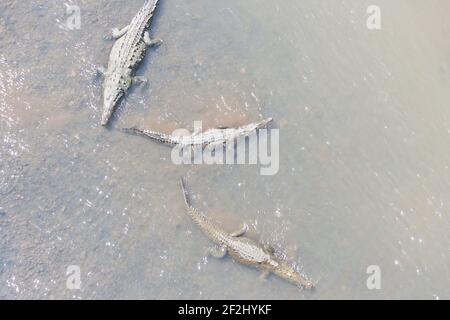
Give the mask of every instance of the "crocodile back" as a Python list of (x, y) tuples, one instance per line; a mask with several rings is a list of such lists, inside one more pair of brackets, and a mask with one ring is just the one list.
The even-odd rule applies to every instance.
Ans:
[(226, 243), (228, 250), (228, 252), (232, 258), (239, 262), (243, 264), (255, 266), (259, 266), (264, 263), (271, 260), (271, 255), (264, 250), (262, 246), (255, 241), (248, 238), (242, 237), (233, 237)]
[(133, 69), (137, 64), (141, 62), (145, 54), (146, 48), (147, 47), (143, 40), (144, 31), (150, 26), (151, 20), (158, 4), (158, 0), (147, 0), (143, 6), (130, 23), (130, 28), (124, 36), (116, 41), (117, 49), (120, 56), (126, 57), (129, 59), (122, 59), (120, 67), (123, 68), (129, 68)]

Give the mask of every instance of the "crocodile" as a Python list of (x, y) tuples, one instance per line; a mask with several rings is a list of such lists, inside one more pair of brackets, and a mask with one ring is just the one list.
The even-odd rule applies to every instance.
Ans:
[(302, 286), (308, 289), (312, 289), (314, 287), (313, 283), (300, 274), (293, 265), (276, 257), (274, 249), (268, 245), (264, 245), (244, 236), (248, 229), (246, 223), (237, 231), (230, 233), (226, 232), (215, 224), (207, 217), (197, 211), (191, 204), (186, 186), (185, 179), (181, 178), (181, 186), (187, 211), (192, 219), (206, 235), (209, 239), (213, 241), (217, 246), (211, 249), (209, 253), (216, 258), (223, 258), (228, 254), (236, 261), (244, 265), (256, 267), (262, 271), (261, 277), (265, 278), (272, 273), (298, 286)]
[(235, 128), (223, 127), (211, 129), (204, 132), (197, 132), (187, 135), (172, 135), (153, 131), (145, 129), (141, 129), (136, 127), (122, 129), (126, 132), (145, 136), (161, 143), (172, 146), (179, 146), (184, 147), (200, 145), (204, 147), (210, 145), (217, 145), (224, 144), (240, 137), (245, 137), (259, 129), (266, 127), (274, 119), (268, 118), (258, 122), (251, 123), (247, 125)]
[(120, 30), (115, 27), (112, 31), (112, 36), (116, 41), (113, 46), (110, 55), (107, 69), (99, 68), (98, 71), (104, 75), (104, 79), (103, 88), (104, 92), (103, 97), (104, 101), (103, 112), (101, 122), (103, 126), (107, 125), (118, 103), (131, 86), (133, 82), (146, 80), (144, 78), (135, 76), (135, 71), (145, 56), (147, 48), (162, 42), (161, 40), (152, 40), (147, 30), (150, 26), (151, 21), (157, 5), (158, 0), (146, 0), (144, 5), (133, 19), (130, 24)]

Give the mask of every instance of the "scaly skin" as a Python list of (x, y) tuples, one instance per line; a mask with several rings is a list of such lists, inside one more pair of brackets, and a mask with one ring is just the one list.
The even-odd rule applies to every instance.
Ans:
[(313, 283), (305, 278), (290, 264), (280, 260), (275, 256), (272, 248), (265, 246), (241, 235), (245, 233), (245, 229), (231, 234), (227, 233), (216, 225), (209, 219), (200, 213), (191, 205), (184, 180), (185, 179), (181, 179), (181, 186), (183, 193), (185, 202), (190, 216), (193, 220), (207, 236), (207, 237), (221, 248), (223, 256), (227, 253), (237, 262), (260, 269), (265, 276), (268, 273), (272, 273), (295, 284), (309, 289), (313, 288)]
[(237, 128), (222, 128), (212, 129), (199, 133), (194, 133), (184, 136), (175, 136), (149, 130), (136, 128), (126, 128), (124, 131), (145, 136), (158, 142), (172, 146), (180, 146), (184, 147), (201, 145), (205, 147), (209, 145), (218, 145), (233, 141), (238, 138), (247, 136), (259, 129), (266, 127), (274, 119), (269, 118), (258, 122), (253, 123)]
[(150, 40), (147, 30), (150, 25), (151, 19), (157, 6), (158, 0), (146, 0), (144, 5), (133, 19), (130, 24), (121, 31), (114, 31), (118, 34), (112, 35), (118, 38), (113, 47), (110, 54), (108, 67), (105, 73), (104, 88), (104, 104), (101, 124), (105, 126), (109, 121), (118, 103), (131, 86), (134, 76), (135, 71), (144, 57), (147, 48), (155, 43)]

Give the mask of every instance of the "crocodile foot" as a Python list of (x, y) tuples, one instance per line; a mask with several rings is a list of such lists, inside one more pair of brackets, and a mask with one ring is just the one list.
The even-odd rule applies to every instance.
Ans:
[(244, 223), (243, 223), (240, 229), (237, 230), (229, 234), (233, 237), (239, 237), (244, 235), (248, 230), (248, 225)]
[(132, 83), (135, 84), (145, 84), (149, 81), (148, 80), (146, 77), (141, 76), (134, 76), (132, 79)]
[(159, 39), (160, 38), (152, 39), (151, 38), (148, 31), (147, 30), (144, 34), (143, 40), (145, 44), (149, 47), (152, 47), (156, 45), (159, 45), (163, 43), (163, 40)]
[(130, 25), (128, 25), (123, 28), (119, 30), (120, 29), (116, 28), (112, 29), (112, 35), (113, 39), (117, 39), (121, 37), (127, 33), (130, 27)]
[(227, 253), (227, 250), (225, 246), (215, 246), (217, 247), (213, 247), (208, 250), (208, 254), (216, 258), (220, 259), (225, 257)]
[(97, 75), (104, 76), (106, 73), (106, 69), (104, 67), (100, 66), (96, 68)]
[(266, 270), (263, 270), (258, 278), (259, 281), (263, 282), (267, 281), (268, 275), (269, 277), (270, 272)]

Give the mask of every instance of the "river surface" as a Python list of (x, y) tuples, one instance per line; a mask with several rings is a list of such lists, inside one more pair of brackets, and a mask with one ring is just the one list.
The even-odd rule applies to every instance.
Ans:
[[(142, 6), (144, 0), (84, 0), (72, 1), (2, 0), (0, 4), (0, 251), (0, 299), (323, 299), (450, 298), (450, 25), (448, 0), (350, 0), (218, 1), (196, 0), (161, 0), (150, 33), (165, 43), (149, 50), (137, 74), (148, 77), (149, 83), (132, 87), (107, 129), (100, 125), (102, 106), (102, 81), (95, 68), (106, 65), (113, 41), (106, 39), (112, 27), (124, 27)], [(202, 120), (205, 126), (240, 125), (268, 116), (275, 118), (272, 128), (280, 129), (279, 172), (271, 176), (260, 175), (260, 165), (174, 165), (169, 148), (140, 137), (125, 134), (118, 129), (137, 125), (169, 132), (179, 127), (191, 128), (195, 120)], [(316, 283), (315, 291), (303, 290), (273, 276), (262, 282), (257, 271), (227, 259), (206, 258), (205, 251), (212, 245), (187, 215), (178, 182), (180, 176), (187, 176), (196, 207), (230, 231), (244, 222), (250, 225), (249, 237), (270, 243)], [(367, 8), (374, 3), (381, 9), (381, 30), (369, 30)], [(80, 28), (71, 28), (66, 5), (80, 7)], [(80, 287), (70, 281), (72, 266), (80, 269)]]

